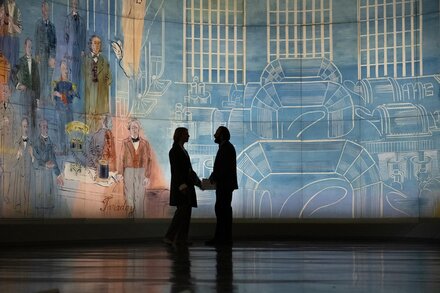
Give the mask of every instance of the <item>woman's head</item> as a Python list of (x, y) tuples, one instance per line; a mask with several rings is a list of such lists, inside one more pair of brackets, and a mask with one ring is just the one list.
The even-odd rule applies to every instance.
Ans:
[(188, 141), (189, 136), (188, 129), (184, 127), (180, 127), (176, 128), (174, 133), (173, 138), (174, 143), (178, 143), (182, 142), (184, 143)]

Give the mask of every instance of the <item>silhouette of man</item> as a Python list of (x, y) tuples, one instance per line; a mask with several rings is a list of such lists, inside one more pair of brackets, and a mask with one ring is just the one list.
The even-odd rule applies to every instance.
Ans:
[(218, 144), (219, 148), (215, 158), (213, 171), (209, 178), (211, 182), (216, 184), (216, 195), (215, 212), (217, 221), (214, 238), (206, 242), (206, 245), (232, 245), (232, 208), (231, 204), (233, 191), (238, 188), (236, 166), (236, 152), (234, 147), (230, 142), (230, 132), (226, 127), (220, 126), (214, 135), (214, 142)]

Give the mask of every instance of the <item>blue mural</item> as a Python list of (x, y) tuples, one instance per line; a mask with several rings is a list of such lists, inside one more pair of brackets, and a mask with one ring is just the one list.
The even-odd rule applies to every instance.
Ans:
[[(193, 168), (202, 179), (210, 176), (217, 148), (212, 136), (219, 125), (228, 126), (237, 152), (239, 190), (234, 192), (233, 204), (234, 216), (240, 218), (385, 218), (438, 217), (440, 212), (440, 111), (439, 2), (425, 0), (81, 0), (39, 1), (2, 0), (0, 4), (0, 145), (0, 218), (163, 218), (172, 215), (168, 206), (169, 172), (168, 153), (175, 127), (189, 128), (190, 138), (186, 147), (192, 158)], [(213, 217), (215, 196), (212, 190), (198, 191), (199, 207), (193, 211), (195, 217)]]

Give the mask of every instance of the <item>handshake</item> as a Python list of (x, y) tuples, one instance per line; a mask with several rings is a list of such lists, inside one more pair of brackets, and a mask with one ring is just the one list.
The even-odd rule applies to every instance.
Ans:
[(216, 189), (216, 185), (215, 182), (211, 182), (209, 179), (205, 178), (204, 177), (201, 181), (201, 189), (204, 190), (214, 190)]

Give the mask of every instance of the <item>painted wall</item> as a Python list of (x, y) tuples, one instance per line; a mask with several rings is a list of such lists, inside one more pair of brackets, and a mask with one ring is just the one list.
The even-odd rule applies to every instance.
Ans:
[[(186, 147), (192, 159), (194, 169), (202, 179), (209, 177), (218, 146), (213, 141), (213, 134), (220, 124), (229, 127), (236, 150), (240, 189), (234, 192), (233, 206), (235, 218), (369, 218), (438, 217), (440, 209), (439, 159), (440, 126), (439, 1), (339, 0), (114, 0), (50, 1), (42, 5), (40, 1), (5, 0), (0, 11), (0, 44), (1, 122), (0, 217), (5, 218), (160, 218), (172, 216), (173, 210), (168, 207), (169, 169), (168, 155), (174, 129), (182, 125), (190, 130), (190, 139)], [(199, 207), (193, 211), (195, 217), (214, 217), (215, 191), (197, 191)], [(133, 151), (130, 136), (136, 136), (137, 125), (140, 129), (139, 167), (147, 166), (147, 170), (136, 168), (129, 159)], [(142, 184), (146, 174), (150, 178), (145, 189)], [(99, 53), (95, 61), (91, 51)]]

